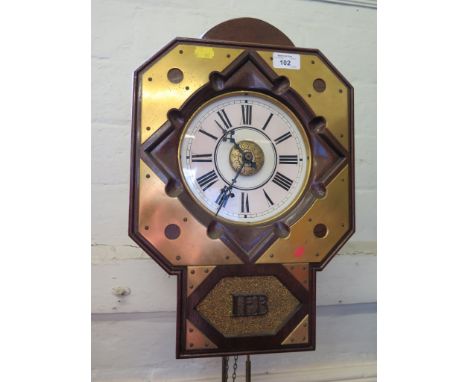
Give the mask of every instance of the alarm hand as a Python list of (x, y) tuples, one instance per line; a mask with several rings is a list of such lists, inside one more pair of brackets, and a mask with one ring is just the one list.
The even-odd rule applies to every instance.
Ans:
[(229, 198), (230, 197), (232, 188), (241, 172), (245, 164), (245, 162), (243, 162), (241, 166), (236, 173), (235, 177), (232, 180), (230, 185), (228, 186), (224, 186), (220, 194), (216, 200), (216, 201), (219, 205), (218, 209), (215, 215), (216, 217), (223, 206), (224, 208)]

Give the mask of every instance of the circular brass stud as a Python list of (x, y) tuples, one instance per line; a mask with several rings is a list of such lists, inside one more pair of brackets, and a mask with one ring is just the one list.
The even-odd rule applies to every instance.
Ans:
[(315, 90), (320, 93), (325, 91), (326, 89), (326, 84), (324, 80), (322, 79), (316, 79), (315, 81), (314, 79), (313, 86), (314, 90)]
[(170, 82), (175, 84), (179, 83), (183, 80), (184, 76), (183, 72), (178, 68), (173, 68), (169, 70), (167, 74), (167, 77)]
[(328, 229), (326, 225), (325, 224), (319, 223), (314, 228), (314, 235), (319, 238), (324, 238), (328, 233)]
[(175, 224), (171, 224), (167, 225), (164, 232), (167, 239), (171, 240), (175, 240), (176, 239), (180, 236), (181, 232), (181, 230), (179, 226)]

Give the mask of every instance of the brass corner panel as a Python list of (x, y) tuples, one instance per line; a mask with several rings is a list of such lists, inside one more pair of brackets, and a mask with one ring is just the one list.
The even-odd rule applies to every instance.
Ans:
[[(270, 246), (267, 250), (257, 261), (257, 263), (295, 263), (299, 262), (316, 263), (322, 262), (336, 244), (350, 228), (349, 224), (350, 202), (348, 197), (350, 184), (349, 175), (349, 167), (347, 166), (326, 186), (326, 194), (324, 198), (316, 200), (305, 214), (294, 224), (290, 227), (290, 235), (286, 238), (278, 240)], [(325, 226), (326, 230), (324, 237), (318, 237), (314, 232), (317, 226)]]
[(282, 343), (282, 345), (292, 345), (304, 343), (307, 343), (309, 339), (309, 325), (308, 323), (309, 315), (306, 315), (296, 327), (286, 338)]
[[(140, 121), (141, 145), (167, 121), (167, 112), (173, 108), (180, 108), (187, 98), (208, 82), (210, 72), (215, 71), (221, 71), (240, 55), (244, 49), (179, 43), (171, 47), (166, 54), (159, 58), (139, 76), (139, 85), (141, 100)], [(183, 75), (172, 81), (168, 78), (169, 71), (174, 68), (179, 69)]]
[[(346, 84), (337, 76), (318, 54), (310, 53), (306, 53), (300, 54), (300, 69), (291, 69), (273, 68), (272, 51), (258, 51), (258, 53), (278, 75), (286, 76), (290, 80), (290, 85), (295, 91), (299, 93), (312, 109), (316, 115), (323, 116), (327, 122), (327, 128), (344, 147), (348, 149), (350, 141), (350, 96), (350, 90)], [(322, 80), (325, 85), (325, 89), (320, 88), (318, 92), (314, 86), (314, 80)]]
[(178, 266), (197, 265), (239, 264), (243, 262), (219, 239), (212, 239), (207, 236), (206, 227), (196, 220), (177, 198), (170, 197), (166, 194), (164, 182), (140, 159), (139, 182), (139, 233), (173, 265)]
[(208, 277), (215, 267), (216, 266), (189, 266), (187, 269), (187, 296), (188, 296), (197, 289), (200, 284)]
[(186, 350), (191, 351), (189, 350), (211, 349), (215, 349), (218, 347), (209, 339), (197, 328), (188, 320), (186, 320)]
[(309, 264), (307, 263), (296, 263), (292, 264), (282, 264), (285, 268), (302, 286), (308, 290), (309, 288)]

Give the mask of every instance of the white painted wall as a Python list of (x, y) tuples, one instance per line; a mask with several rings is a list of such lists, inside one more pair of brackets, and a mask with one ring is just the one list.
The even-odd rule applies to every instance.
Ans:
[[(92, 146), (92, 243), (93, 381), (146, 381), (219, 380), (220, 359), (175, 360), (175, 313), (176, 281), (168, 276), (127, 237), (127, 222), (132, 84), (132, 71), (175, 36), (198, 37), (214, 25), (231, 18), (247, 16), (260, 18), (276, 26), (288, 35), (297, 46), (320, 49), (355, 87), (356, 187), (357, 232), (341, 252), (318, 277), (318, 296), (317, 351), (253, 357), (254, 381), (325, 381), (350, 379), (364, 381), (375, 380), (376, 341), (375, 337), (376, 191), (376, 14), (374, 0), (344, 1), (351, 6), (325, 1), (299, 0), (239, 1), (199, 0), (94, 0), (92, 4)], [(128, 296), (115, 296), (113, 288), (130, 288)]]

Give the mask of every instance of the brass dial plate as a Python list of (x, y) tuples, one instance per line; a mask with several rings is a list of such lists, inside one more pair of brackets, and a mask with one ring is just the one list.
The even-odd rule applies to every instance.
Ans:
[[(240, 148), (240, 151), (236, 146), (232, 147), (229, 157), (232, 169), (236, 172), (240, 170), (240, 174), (244, 176), (251, 176), (256, 174), (260, 171), (263, 166), (265, 158), (262, 150), (259, 145), (252, 141), (245, 140), (238, 143)], [(250, 165), (249, 163), (254, 163), (255, 166)]]

